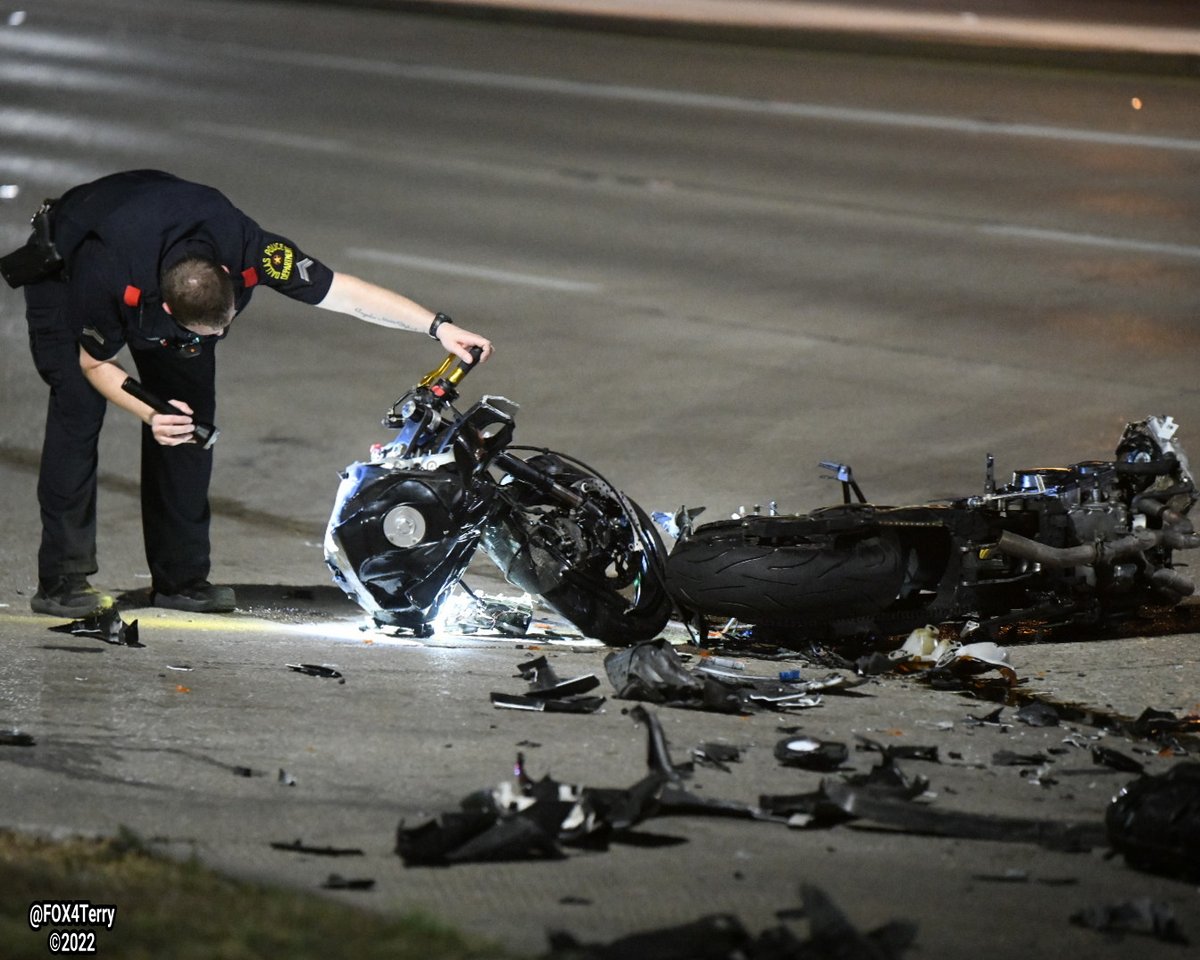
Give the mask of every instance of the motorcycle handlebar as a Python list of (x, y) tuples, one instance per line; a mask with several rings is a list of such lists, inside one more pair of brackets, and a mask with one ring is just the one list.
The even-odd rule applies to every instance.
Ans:
[(470, 364), (455, 354), (448, 354), (441, 364), (422, 379), (418, 385), (420, 387), (430, 387), (440, 382), (445, 387), (456, 387), (473, 367), (477, 365), (482, 354), (482, 348), (474, 346), (468, 349), (473, 358)]

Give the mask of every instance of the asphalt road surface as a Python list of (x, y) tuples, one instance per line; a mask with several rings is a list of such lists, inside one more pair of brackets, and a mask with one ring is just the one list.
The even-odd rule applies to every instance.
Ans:
[[(1125, 421), (1165, 412), (1179, 420), (1185, 446), (1200, 423), (1196, 310), (1200, 285), (1200, 85), (1197, 80), (760, 49), (288, 4), (45, 0), (0, 33), (0, 247), (16, 246), (39, 200), (118, 168), (157, 167), (217, 186), (252, 216), (337, 268), (395, 288), (496, 340), (497, 354), (466, 386), (521, 402), (517, 440), (567, 451), (594, 465), (650, 510), (707, 505), (710, 517), (772, 499), (791, 512), (838, 499), (816, 461), (846, 460), (873, 500), (899, 502), (979, 490), (987, 451), (1004, 470), (1109, 456)], [(559, 776), (625, 786), (641, 774), (641, 736), (613, 702), (604, 717), (539, 723), (490, 710), (485, 692), (509, 688), (520, 653), (501, 643), (362, 644), (347, 606), (331, 599), (319, 544), (341, 467), (387, 436), (377, 424), (389, 404), (441, 357), (435, 345), (261, 293), (220, 350), (213, 579), (240, 587), (248, 611), (230, 618), (143, 616), (144, 652), (53, 639), (27, 610), (36, 575), (35, 477), (45, 393), (29, 362), (20, 297), (0, 289), (0, 495), (5, 521), (0, 581), (6, 660), (0, 667), (0, 726), (26, 727), (40, 739), (33, 753), (3, 755), (3, 822), (35, 829), (113, 830), (120, 822), (243, 874), (309, 883), (325, 864), (281, 860), (265, 842), (305, 838), (368, 847), (381, 910), (420, 902), (466, 928), (536, 952), (548, 924), (603, 938), (728, 908), (764, 926), (804, 878), (826, 884), (863, 927), (903, 915), (921, 922), (925, 955), (1031, 956), (1041, 949), (1118, 957), (1122, 948), (1065, 921), (1072, 909), (1130, 894), (1161, 896), (1194, 911), (1195, 891), (1100, 860), (1022, 846), (842, 833), (836, 839), (723, 820), (671, 824), (690, 844), (651, 851), (626, 849), (558, 864), (405, 872), (389, 851), (396, 820), (451, 808), (467, 792), (503, 780), (518, 740)], [(942, 776), (963, 807), (1071, 819), (1100, 812), (1121, 778), (1087, 771), (1055, 789), (985, 767), (1002, 734), (962, 726), (971, 706), (921, 690), (891, 688), (828, 707), (806, 730), (936, 737), (968, 759)], [(1021, 648), (1022, 673), (1039, 674), (1054, 696), (1134, 716), (1145, 706), (1192, 710), (1198, 681), (1193, 636)], [(136, 423), (114, 412), (102, 443), (100, 587), (120, 594), (148, 587), (138, 528)], [(708, 781), (711, 795), (799, 790), (770, 759), (778, 718), (738, 721), (672, 711), (667, 727), (679, 750), (714, 737), (757, 745), (755, 774)], [(333, 662), (368, 679), (336, 687), (283, 671), (282, 662)], [(273, 779), (223, 780), (232, 764), (305, 773), (283, 802)], [(1081, 882), (1048, 906), (1045, 886), (971, 881), (1012, 867), (1040, 880)], [(600, 669), (600, 652), (585, 645), (560, 650), (562, 674)], [(1058, 740), (1019, 731), (1032, 749)], [(199, 670), (180, 683), (167, 664)], [(560, 904), (572, 892), (593, 906)]]

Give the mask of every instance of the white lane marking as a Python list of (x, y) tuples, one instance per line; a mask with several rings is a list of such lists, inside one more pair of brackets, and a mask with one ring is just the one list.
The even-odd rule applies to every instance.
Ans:
[(213, 136), (325, 153), (346, 154), (353, 152), (352, 146), (342, 139), (291, 133), (259, 127), (253, 127), (197, 121), (186, 121), (177, 125), (181, 131)]
[(336, 55), (254, 48), (228, 44), (221, 47), (231, 53), (240, 49), (260, 60), (478, 87), (564, 95), (622, 102), (631, 102), (863, 125), (959, 133), (1041, 139), (1142, 148), (1200, 152), (1200, 139), (1092, 130), (1046, 125), (981, 120), (970, 118), (874, 110), (690, 92), (468, 70), (428, 65), (408, 65)]
[(980, 226), (979, 232), (994, 236), (1004, 236), (1048, 242), (1080, 245), (1127, 251), (1200, 258), (1200, 247), (1129, 239), (1000, 224)]
[(565, 292), (586, 293), (598, 293), (604, 288), (598, 284), (525, 274), (429, 258), (367, 248), (350, 248), (345, 251), (348, 257), (374, 262), (410, 267), (431, 272), (489, 280), (512, 285), (528, 286)]

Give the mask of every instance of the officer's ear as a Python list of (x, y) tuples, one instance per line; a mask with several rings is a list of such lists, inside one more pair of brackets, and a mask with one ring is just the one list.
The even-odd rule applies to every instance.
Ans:
[(172, 311), (168, 303), (164, 301), (161, 306), (168, 315), (172, 315)]

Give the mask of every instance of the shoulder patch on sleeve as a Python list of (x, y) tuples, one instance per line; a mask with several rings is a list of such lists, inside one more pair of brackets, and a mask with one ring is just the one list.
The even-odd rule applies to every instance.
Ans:
[(276, 241), (268, 244), (263, 251), (262, 266), (267, 275), (276, 281), (287, 281), (290, 277), (293, 269), (295, 256), (293, 249), (285, 243)]

